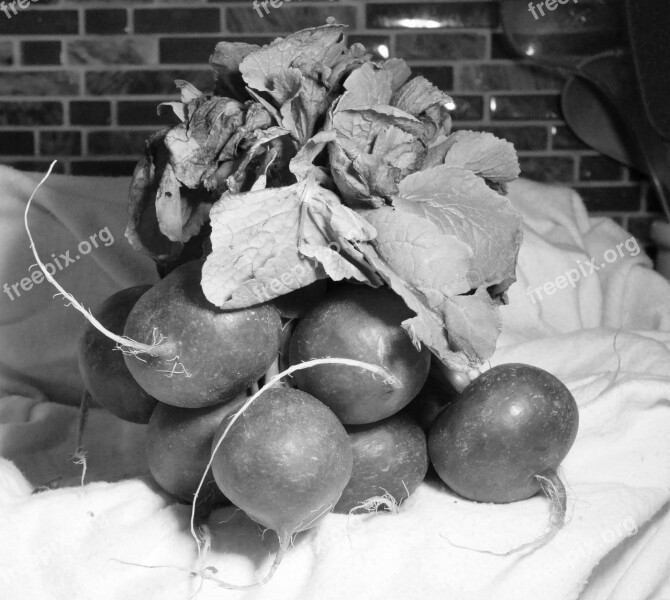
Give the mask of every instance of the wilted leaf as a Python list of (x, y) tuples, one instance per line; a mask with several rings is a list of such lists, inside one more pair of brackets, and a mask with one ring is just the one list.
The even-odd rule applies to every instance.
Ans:
[(237, 101), (225, 98), (216, 98), (208, 99), (202, 98), (194, 101), (189, 107), (187, 120), (169, 131), (164, 141), (170, 153), (170, 160), (177, 178), (184, 186), (195, 189), (202, 183), (205, 176), (212, 167), (218, 164), (218, 157), (225, 145), (245, 121), (245, 107)]
[(213, 53), (208, 61), (215, 74), (215, 95), (230, 98), (243, 102), (247, 99), (244, 83), (239, 66), (247, 55), (258, 50), (260, 46), (239, 42), (228, 42), (224, 41), (217, 44)]
[(489, 132), (458, 131), (449, 136), (445, 144), (446, 152), (444, 164), (451, 166), (461, 166), (494, 183), (506, 183), (514, 180), (520, 175), (520, 169), (514, 145), (505, 140), (500, 139)]
[(515, 266), (522, 235), (521, 219), (508, 200), (491, 190), (482, 179), (464, 168), (441, 166), (411, 175), (400, 182), (400, 194), (393, 206), (365, 211), (364, 216), (377, 230), (377, 237), (364, 252), (368, 260), (417, 315), (403, 324), (416, 342), (422, 341), (444, 362), (454, 368), (463, 368), (465, 364), (476, 365), (489, 358), (494, 349), (500, 325), (496, 302), (491, 299), (487, 289), (493, 285), (499, 293), (515, 279)]
[(134, 249), (143, 253), (158, 262), (169, 262), (178, 256), (182, 249), (183, 244), (179, 242), (173, 242), (165, 235), (161, 231), (157, 214), (156, 197), (158, 186), (168, 162), (168, 154), (163, 142), (167, 129), (150, 136), (146, 143), (145, 156), (138, 162), (133, 175), (129, 191), (128, 212), (128, 221), (125, 236)]
[(272, 188), (232, 195), (225, 195), (213, 208), (210, 214), (212, 251), (203, 268), (203, 291), (210, 302), (225, 309), (240, 308), (266, 301), (305, 286), (318, 279), (328, 276), (336, 280), (351, 276), (367, 283), (367, 277), (329, 244), (335, 242), (347, 251), (352, 241), (366, 241), (375, 233), (373, 228), (355, 213), (342, 205), (338, 198), (309, 179), (283, 188)]

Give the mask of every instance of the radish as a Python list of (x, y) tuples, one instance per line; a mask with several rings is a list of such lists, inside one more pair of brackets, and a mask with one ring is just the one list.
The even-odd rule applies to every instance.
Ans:
[(270, 303), (240, 310), (224, 311), (209, 303), (204, 296), (201, 287), (202, 260), (194, 260), (180, 266), (155, 285), (139, 300), (130, 313), (124, 331), (124, 336), (161, 348), (170, 347), (171, 355), (153, 356), (147, 353), (132, 353), (125, 356), (126, 365), (142, 388), (160, 401), (170, 405), (194, 408), (219, 404), (232, 399), (261, 377), (278, 355), (282, 322), (277, 311)]
[[(191, 512), (191, 532), (200, 547), (200, 540), (195, 530), (195, 503), (211, 467), (216, 483), (227, 497), (260, 524), (274, 529), (279, 537), (279, 549), (271, 569), (261, 581), (247, 585), (229, 584), (217, 578), (206, 568), (198, 574), (226, 589), (246, 589), (267, 583), (275, 573), (294, 534), (314, 526), (333, 509), (351, 475), (353, 455), (346, 431), (331, 410), (310, 395), (292, 388), (271, 389), (285, 377), (295, 372), (325, 364), (337, 364), (364, 370), (381, 377), (390, 386), (397, 389), (401, 384), (388, 370), (372, 364), (344, 358), (325, 358), (294, 365), (271, 378), (259, 391), (245, 401), (235, 413), (225, 419), (215, 437), (209, 462), (204, 470)], [(253, 404), (262, 396), (261, 402)]]
[[(131, 375), (125, 364), (122, 353), (117, 351), (116, 344), (88, 321), (78, 345), (78, 360), (79, 370), (86, 388), (94, 400), (120, 419), (146, 425), (158, 401), (143, 390)], [(129, 288), (112, 295), (92, 314), (105, 328), (118, 335), (122, 334), (129, 312), (138, 300), (151, 286), (143, 285)]]
[(352, 475), (343, 492), (334, 512), (347, 513), (366, 504), (371, 498), (389, 494), (397, 504), (413, 493), (425, 477), (428, 467), (428, 459), (426, 439), (424, 432), (413, 417), (403, 412), (373, 424), (350, 426), (346, 427), (353, 452), (353, 466)]
[(382, 380), (370, 378), (364, 371), (353, 371), (337, 364), (321, 366), (297, 373), (294, 378), (298, 388), (311, 394), (331, 408), (344, 424), (361, 424), (375, 422), (398, 412), (417, 395), (427, 378), (431, 354), (427, 348), (417, 349), (400, 323), (414, 316), (401, 298), (387, 288), (375, 289), (364, 285), (344, 284), (336, 287), (303, 317), (293, 333), (290, 344), (290, 364), (296, 364), (306, 360), (328, 356), (338, 356), (375, 363), (388, 369), (402, 384), (403, 388), (393, 389)]
[[(148, 465), (153, 478), (166, 491), (186, 501), (191, 502), (198, 487), (202, 473), (209, 461), (214, 435), (224, 418), (239, 407), (237, 399), (225, 404), (200, 408), (184, 408), (158, 403), (149, 421), (145, 446)], [(202, 490), (208, 505), (225, 500), (215, 483), (210, 471)], [(246, 393), (239, 398), (246, 401)]]
[[(29, 198), (24, 213), (24, 224), (33, 255), (46, 280), (102, 334), (112, 341), (124, 352), (126, 365), (136, 381), (151, 396), (166, 403), (178, 406), (197, 407), (214, 405), (232, 399), (260, 377), (277, 357), (280, 343), (281, 320), (276, 309), (267, 304), (236, 311), (222, 311), (206, 301), (201, 286), (202, 260), (194, 260), (181, 265), (143, 295), (128, 314), (123, 337), (113, 332), (101, 323), (75, 298), (62, 287), (49, 272), (37, 252), (28, 222), (29, 209), (35, 195), (49, 176), (55, 165), (54, 161)], [(146, 344), (136, 340), (134, 336), (145, 338)]]
[(229, 428), (230, 418), (225, 420), (215, 438), (223, 441), (214, 449), (212, 469), (215, 480), (224, 495), (241, 508), (256, 522), (277, 532), (280, 549), (272, 569), (263, 581), (269, 580), (289, 545), (294, 534), (314, 526), (326, 515), (332, 511), (351, 475), (353, 457), (346, 431), (333, 412), (313, 397), (299, 390), (288, 388), (275, 388), (266, 391), (261, 402), (250, 405)]
[[(216, 452), (212, 465), (214, 477), (222, 492), (253, 519), (277, 532), (282, 548), (287, 546), (293, 534), (313, 526), (334, 507), (351, 475), (352, 463), (352, 451), (346, 431), (332, 411), (307, 393), (292, 388), (275, 388), (266, 391), (261, 402), (253, 404), (242, 414), (226, 436)], [(225, 420), (215, 438), (219, 438), (229, 423)]]
[(441, 479), (455, 492), (466, 498), (482, 502), (507, 503), (529, 498), (542, 489), (553, 501), (552, 523), (557, 527), (563, 526), (566, 508), (566, 492), (556, 470), (569, 451), (576, 437), (579, 417), (576, 401), (566, 386), (547, 371), (526, 364), (505, 364), (493, 368), (481, 375), (462, 392), (461, 396), (440, 413), (429, 434), (429, 453), (432, 463)]

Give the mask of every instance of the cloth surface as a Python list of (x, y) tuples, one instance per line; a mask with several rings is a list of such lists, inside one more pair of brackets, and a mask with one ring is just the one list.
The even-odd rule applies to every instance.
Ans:
[[(548, 502), (540, 497), (507, 505), (478, 504), (459, 498), (437, 483), (427, 481), (394, 514), (329, 516), (316, 528), (299, 535), (273, 579), (265, 587), (231, 592), (204, 581), (197, 598), (294, 599), (501, 599), (670, 600), (670, 284), (649, 269), (649, 260), (629, 241), (629, 235), (607, 219), (589, 219), (578, 195), (567, 189), (520, 181), (510, 186), (510, 196), (524, 216), (525, 238), (519, 259), (518, 282), (510, 290), (510, 305), (502, 308), (504, 329), (491, 365), (522, 361), (550, 370), (569, 386), (581, 407), (578, 439), (562, 466), (569, 489), (568, 524), (550, 542), (532, 552), (502, 555), (543, 534), (549, 514)], [(277, 540), (232, 507), (211, 514), (212, 548), (199, 557), (189, 530), (190, 509), (158, 491), (147, 476), (142, 450), (144, 427), (122, 423), (102, 411), (94, 409), (84, 442), (89, 452), (86, 485), (80, 485), (81, 467), (68, 459), (74, 447), (76, 408), (48, 403), (50, 398), (75, 404), (81, 388), (73, 356), (82, 318), (41, 284), (13, 301), (0, 303), (0, 363), (3, 394), (0, 405), (0, 477), (0, 600), (133, 598), (171, 600), (192, 598), (202, 582), (188, 573), (212, 565), (222, 580), (240, 585), (258, 580), (270, 568)], [(57, 278), (89, 307), (122, 287), (153, 280), (152, 266), (128, 249), (122, 237), (127, 180), (53, 177), (37, 199), (42, 208), (30, 218), (41, 255), (76, 247), (80, 240), (108, 225), (117, 240), (58, 273)], [(21, 209), (39, 177), (1, 169), (2, 280), (12, 282), (32, 264), (22, 232)], [(560, 278), (590, 260), (599, 270), (584, 269), (574, 285), (562, 286)], [(34, 487), (55, 483), (71, 486), (32, 494)]]

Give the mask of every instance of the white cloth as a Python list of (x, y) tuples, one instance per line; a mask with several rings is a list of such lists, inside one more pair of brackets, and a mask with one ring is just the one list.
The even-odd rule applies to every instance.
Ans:
[[(548, 517), (548, 502), (540, 497), (507, 505), (477, 504), (456, 497), (437, 484), (424, 483), (395, 515), (329, 516), (316, 529), (300, 534), (273, 579), (264, 587), (241, 592), (223, 590), (206, 581), (197, 598), (403, 600), (445, 598), (469, 600), (512, 599), (658, 600), (670, 598), (670, 325), (670, 285), (650, 270), (648, 258), (626, 251), (597, 272), (581, 276), (575, 285), (538, 297), (528, 293), (574, 268), (576, 260), (588, 261), (630, 237), (609, 220), (589, 219), (578, 196), (569, 190), (521, 181), (511, 186), (510, 195), (524, 216), (526, 235), (519, 261), (519, 282), (510, 290), (510, 305), (503, 308), (504, 330), (492, 364), (523, 361), (552, 371), (571, 388), (580, 406), (580, 433), (562, 468), (569, 487), (568, 523), (554, 539), (530, 554), (505, 556), (465, 549), (460, 546), (503, 553), (541, 535)], [(71, 359), (76, 327), (57, 331), (51, 325), (72, 311), (51, 300), (35, 307), (45, 312), (41, 340), (46, 352), (58, 345), (67, 368), (50, 371), (51, 388), (35, 375), (29, 360), (42, 360), (27, 353), (12, 361), (11, 344), (20, 334), (7, 335), (6, 322), (21, 322), (18, 300), (11, 305), (13, 319), (0, 318), (2, 364), (13, 368), (2, 373), (14, 388), (0, 415), (0, 439), (21, 428), (20, 452), (6, 448), (14, 463), (0, 458), (0, 600), (68, 600), (132, 598), (182, 600), (195, 593), (200, 582), (185, 571), (213, 564), (222, 580), (238, 584), (254, 582), (268, 570), (276, 547), (273, 533), (265, 534), (240, 511), (221, 509), (210, 517), (214, 546), (201, 564), (188, 530), (189, 508), (172, 502), (145, 479), (123, 477), (143, 473), (142, 427), (124, 425), (100, 411), (94, 411), (86, 439), (89, 450), (87, 483), (31, 495), (32, 487), (56, 476), (77, 485), (81, 467), (65, 466), (73, 445), (75, 408), (52, 405), (20, 384), (48, 391), (64, 383), (68, 392), (79, 386)], [(110, 205), (90, 213), (91, 226), (77, 231), (75, 242), (103, 226), (121, 232), (127, 180), (79, 179), (63, 177), (50, 183), (92, 203)], [(98, 255), (102, 264), (109, 258), (119, 269), (98, 265), (119, 288), (144, 281), (150, 273), (140, 257), (126, 251), (124, 240), (117, 238), (113, 252)], [(37, 178), (4, 170), (0, 175), (16, 182), (10, 186), (18, 210)], [(73, 274), (68, 286), (91, 304), (98, 279), (92, 272), (85, 284)], [(62, 419), (45, 448), (38, 447), (49, 417)], [(72, 244), (35, 235), (38, 248), (70, 248)], [(41, 418), (40, 433), (31, 441), (32, 415)], [(22, 245), (18, 224), (9, 225), (1, 224)], [(40, 197), (54, 203), (57, 196), (46, 190)], [(123, 563), (168, 567), (151, 570)], [(33, 398), (27, 411), (20, 407), (26, 397)], [(115, 291), (109, 284), (100, 295)], [(12, 268), (3, 261), (3, 275)]]

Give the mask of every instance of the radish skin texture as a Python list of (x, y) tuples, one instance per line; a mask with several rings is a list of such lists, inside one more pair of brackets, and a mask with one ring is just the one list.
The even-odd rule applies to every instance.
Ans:
[(333, 410), (344, 424), (363, 424), (378, 421), (396, 413), (406, 406), (418, 393), (426, 380), (430, 364), (430, 351), (425, 347), (418, 351), (400, 324), (414, 315), (400, 297), (387, 288), (376, 289), (363, 285), (343, 284), (336, 287), (310, 311), (302, 319), (294, 332), (290, 343), (289, 356), (291, 365), (313, 359), (334, 356), (377, 364), (388, 369), (399, 381), (402, 387), (395, 389), (379, 378), (371, 378), (369, 374), (340, 365), (322, 365), (294, 374), (294, 380), (298, 388), (313, 395)]
[(398, 504), (415, 491), (425, 477), (429, 465), (425, 434), (415, 419), (407, 413), (403, 412), (373, 424), (346, 426), (353, 453), (353, 463), (352, 476), (333, 512), (348, 513), (372, 497), (390, 494)]
[(506, 503), (526, 499), (536, 494), (541, 488), (537, 475), (550, 479), (571, 448), (578, 430), (578, 408), (574, 397), (563, 383), (547, 371), (525, 364), (504, 364), (493, 368), (481, 375), (463, 391), (459, 398), (440, 413), (429, 434), (429, 453), (432, 464), (440, 477), (453, 491), (466, 498), (482, 502)]
[(151, 344), (164, 338), (163, 345), (172, 349), (169, 356), (151, 356), (146, 353), (124, 355), (126, 365), (140, 386), (159, 401), (176, 406), (195, 408), (223, 403), (235, 397), (260, 378), (278, 355), (281, 327), (281, 320), (276, 309), (267, 303), (241, 310), (223, 311), (207, 301), (200, 286), (202, 261), (196, 260), (181, 265), (160, 281), (139, 300), (129, 315), (124, 334), (133, 339)]
[[(335, 415), (327, 407), (310, 395), (296, 389), (272, 388), (265, 392), (239, 416), (226, 435), (213, 458), (212, 469), (216, 483), (227, 498), (258, 523), (277, 532), (282, 549), (287, 547), (293, 534), (312, 527), (333, 509), (351, 476), (353, 459), (352, 451), (346, 431)], [(233, 416), (225, 419), (214, 438), (214, 448)]]
[[(94, 401), (122, 420), (142, 424), (148, 422), (157, 403), (156, 399), (143, 390), (130, 373), (124, 361), (123, 353), (118, 350), (116, 342), (111, 340), (87, 321), (78, 346), (78, 366), (84, 384)], [(92, 314), (104, 327), (116, 335), (122, 335), (130, 311), (142, 295), (150, 289), (151, 285), (141, 285), (125, 289), (111, 296)]]
[[(192, 501), (210, 457), (214, 436), (224, 418), (239, 406), (236, 399), (226, 404), (200, 408), (184, 408), (158, 403), (149, 421), (145, 446), (148, 465), (152, 475), (161, 488), (185, 501)], [(225, 498), (216, 485), (211, 471), (203, 486), (200, 496), (207, 504), (224, 502)], [(246, 401), (246, 393), (238, 398)]]

